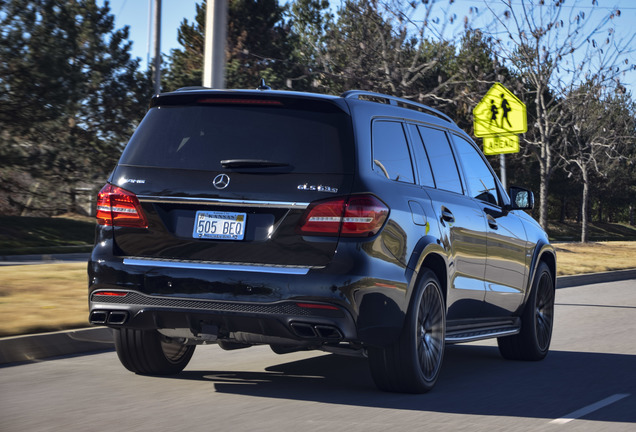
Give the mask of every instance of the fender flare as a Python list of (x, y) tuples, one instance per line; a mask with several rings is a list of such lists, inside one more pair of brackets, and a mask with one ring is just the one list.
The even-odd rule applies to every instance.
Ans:
[[(409, 306), (415, 288), (419, 279), (422, 267), (433, 258), (444, 264), (443, 269), (438, 266), (434, 268), (430, 268), (436, 275), (442, 285), (443, 296), (446, 298), (448, 289), (449, 282), (448, 261), (449, 253), (440, 240), (432, 236), (425, 236), (420, 239), (414, 248), (408, 263), (406, 271), (406, 280), (409, 280), (406, 296), (406, 300)], [(443, 273), (444, 277), (440, 277)]]
[(529, 273), (526, 284), (526, 288), (524, 298), (524, 304), (526, 304), (528, 298), (540, 263), (545, 261), (552, 273), (553, 285), (556, 290), (556, 284), (557, 260), (555, 248), (545, 239), (541, 239), (536, 245), (533, 254), (531, 262), (529, 266)]

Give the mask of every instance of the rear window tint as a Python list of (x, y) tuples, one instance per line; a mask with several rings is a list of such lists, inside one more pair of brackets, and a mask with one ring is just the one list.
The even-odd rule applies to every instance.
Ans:
[(223, 171), (220, 161), (241, 159), (266, 160), (289, 165), (283, 168), (266, 168), (275, 171), (279, 170), (303, 173), (348, 173), (352, 171), (353, 157), (353, 145), (349, 115), (330, 107), (323, 111), (252, 106), (196, 106), (164, 106), (152, 108), (148, 113), (129, 142), (120, 160), (120, 164), (185, 169)]

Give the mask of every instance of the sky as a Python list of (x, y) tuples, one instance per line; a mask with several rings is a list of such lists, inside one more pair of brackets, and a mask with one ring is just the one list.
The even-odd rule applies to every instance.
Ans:
[[(153, 47), (148, 43), (153, 39), (148, 30), (149, 26), (149, 3), (154, 3), (153, 0), (109, 0), (111, 12), (115, 17), (116, 28), (120, 28), (126, 25), (130, 27), (130, 39), (133, 43), (132, 50), (132, 56), (141, 58), (142, 62), (143, 69)], [(203, 0), (162, 0), (161, 47), (162, 54), (169, 54), (171, 49), (180, 47), (177, 41), (177, 31), (184, 18), (193, 23), (196, 12), (196, 4)], [(581, 0), (576, 4), (578, 8), (600, 17), (613, 8), (621, 9), (621, 16), (616, 22), (616, 32), (618, 36), (631, 37), (634, 33), (634, 23), (636, 23), (636, 0), (597, 0), (598, 6), (592, 8), (592, 0)], [(456, 0), (451, 7), (457, 9), (457, 16), (464, 16), (469, 6), (479, 8), (480, 12), (485, 13), (484, 0)], [(636, 71), (632, 71), (623, 81), (631, 92), (632, 96), (636, 96)], [(631, 47), (635, 51), (628, 55), (631, 64), (636, 64), (636, 38)], [(440, 0), (439, 4), (446, 8), (449, 0)], [(512, 0), (513, 6), (521, 4), (521, 0)], [(565, 0), (566, 8), (575, 2)], [(497, 4), (497, 0), (489, 0), (489, 4)], [(338, 4), (339, 0), (332, 0), (332, 4)], [(98, 0), (98, 4), (103, 4), (105, 0)], [(278, 0), (283, 4), (285, 0)]]
[[(133, 42), (132, 51), (132, 56), (142, 58), (142, 69), (147, 64), (148, 52), (152, 53), (152, 37), (148, 30), (149, 26), (149, 3), (155, 3), (151, 0), (109, 0), (110, 11), (115, 17), (115, 25), (117, 29), (126, 25), (129, 26), (129, 38)], [(180, 48), (177, 39), (177, 31), (184, 18), (193, 23), (196, 12), (196, 3), (202, 3), (202, 0), (162, 0), (161, 42), (160, 40), (162, 54), (169, 54), (172, 48)], [(99, 0), (98, 4), (103, 5), (105, 0)]]

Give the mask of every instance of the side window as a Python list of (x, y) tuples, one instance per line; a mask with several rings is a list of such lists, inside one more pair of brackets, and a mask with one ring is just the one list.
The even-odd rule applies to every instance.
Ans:
[(416, 125), (412, 124), (408, 124), (407, 127), (413, 143), (415, 159), (419, 174), (419, 182), (422, 186), (435, 187), (435, 184), (428, 156), (422, 142), (422, 139)]
[(445, 132), (441, 130), (426, 127), (422, 126), (418, 126), (419, 131), (429, 158), (435, 181), (436, 188), (458, 193), (463, 193), (461, 182), (453, 154)]
[(414, 177), (411, 159), (404, 131), (401, 123), (388, 121), (377, 121), (373, 123), (372, 135), (373, 137), (373, 161), (374, 165), (373, 169), (381, 175), (391, 180), (409, 183), (414, 183)]
[(500, 201), (498, 197), (497, 184), (495, 178), (484, 160), (477, 149), (469, 142), (465, 139), (457, 135), (453, 135), (453, 139), (460, 159), (464, 168), (466, 181), (470, 196), (477, 199), (496, 205), (500, 205)]

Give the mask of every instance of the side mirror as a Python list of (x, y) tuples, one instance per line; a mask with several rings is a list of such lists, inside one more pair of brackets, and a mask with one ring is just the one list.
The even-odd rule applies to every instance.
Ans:
[(509, 188), (509, 195), (511, 199), (511, 210), (529, 210), (533, 209), (534, 205), (534, 197), (533, 193), (529, 190), (519, 187), (513, 186)]

